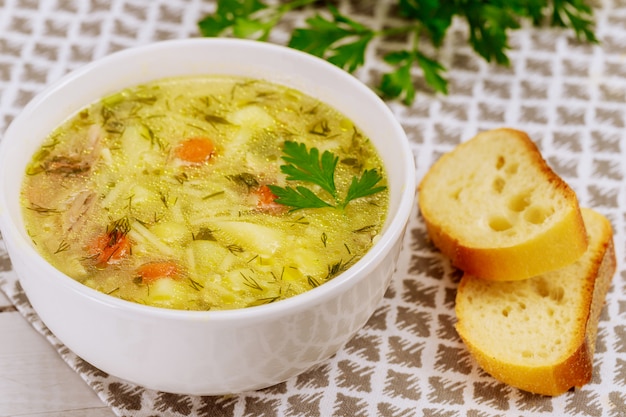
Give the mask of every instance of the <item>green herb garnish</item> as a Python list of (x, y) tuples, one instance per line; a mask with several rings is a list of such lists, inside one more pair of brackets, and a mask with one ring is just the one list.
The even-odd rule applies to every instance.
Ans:
[(376, 185), (383, 179), (376, 169), (366, 170), (358, 177), (354, 176), (345, 196), (341, 199), (335, 185), (335, 172), (338, 161), (338, 157), (330, 151), (325, 151), (320, 155), (319, 150), (314, 147), (307, 151), (306, 144), (289, 141), (285, 141), (282, 158), (287, 164), (280, 167), (281, 171), (285, 174), (288, 181), (300, 181), (317, 185), (332, 198), (331, 202), (324, 200), (312, 190), (304, 186), (299, 185), (294, 187), (282, 187), (275, 185), (268, 185), (273, 194), (277, 196), (276, 202), (292, 207), (292, 211), (298, 209), (332, 207), (343, 209), (353, 200), (380, 192), (387, 188), (383, 185)]
[(64, 241), (61, 241), (58, 247), (54, 252), (54, 254), (58, 254), (62, 252), (66, 251), (70, 249), (70, 244), (63, 240)]
[(199, 229), (198, 233), (197, 233), (192, 236), (193, 240), (202, 240), (213, 241), (217, 241), (211, 229), (204, 227), (203, 227)]
[(26, 207), (29, 210), (31, 210), (43, 215), (52, 214), (56, 214), (60, 213), (60, 210), (52, 208), (49, 208), (38, 205), (35, 203), (31, 202), (31, 205)]
[(234, 175), (227, 175), (226, 178), (233, 182), (237, 184), (242, 185), (249, 189), (253, 188), (258, 186), (259, 184), (255, 175), (248, 173), (242, 173)]
[(199, 291), (205, 287), (199, 282), (189, 277), (188, 279), (190, 285), (194, 290)]
[[(396, 18), (393, 26), (378, 30), (349, 18), (331, 4), (315, 15), (305, 20), (305, 27), (294, 28), (287, 46), (319, 56), (350, 72), (357, 70), (365, 63), (367, 49), (373, 39), (392, 36), (405, 38), (404, 44), (389, 52), (383, 59), (391, 69), (382, 75), (377, 89), (384, 97), (401, 99), (407, 105), (414, 101), (417, 83), (412, 74), (412, 69), (417, 68), (428, 85), (436, 92), (447, 94), (446, 67), (437, 60), (437, 52), (443, 44), (452, 22), (457, 18), (467, 24), (469, 35), (467, 41), (476, 53), (488, 62), (494, 62), (501, 65), (509, 65), (509, 31), (521, 29), (524, 19), (536, 27), (546, 24), (573, 30), (578, 41), (599, 43), (593, 31), (593, 10), (586, 0), (505, 0), (398, 0), (397, 4), (390, 7)], [(316, 0), (294, 0), (269, 4), (259, 0), (218, 0), (215, 13), (208, 15), (198, 22), (201, 33), (208, 37), (228, 35), (265, 41), (284, 16), (292, 10), (316, 3)]]
[(263, 291), (263, 287), (252, 277), (251, 276), (247, 276), (241, 272), (240, 273), (240, 274), (243, 279), (243, 284), (251, 288), (256, 290)]
[(313, 277), (309, 275), (307, 277), (307, 281), (312, 288), (315, 288), (319, 286), (320, 285), (319, 281), (318, 281)]

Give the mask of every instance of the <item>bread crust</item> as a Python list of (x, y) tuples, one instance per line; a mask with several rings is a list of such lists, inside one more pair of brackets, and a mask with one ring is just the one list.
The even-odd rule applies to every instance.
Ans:
[[(431, 167), (418, 186), (418, 204), (426, 225), (428, 234), (434, 245), (451, 260), (452, 264), (463, 271), (491, 280), (519, 280), (563, 267), (573, 262), (583, 254), (588, 244), (583, 221), (575, 192), (548, 166), (534, 142), (523, 132), (514, 129), (502, 128), (483, 132), (444, 155)], [(566, 201), (566, 205), (553, 215), (554, 221), (544, 227), (536, 227), (532, 234), (520, 236), (518, 240), (502, 245), (494, 243), (486, 238), (482, 241), (478, 238), (472, 239), (462, 232), (457, 221), (450, 220), (441, 210), (442, 205), (459, 212), (465, 211), (470, 215), (491, 210), (502, 202), (487, 194), (474, 206), (465, 205), (463, 201), (454, 198), (450, 188), (464, 176), (479, 175), (471, 170), (480, 168), (482, 161), (470, 161), (484, 156), (480, 153), (482, 148), (503, 141), (521, 155), (541, 180), (562, 201)], [(479, 224), (479, 216), (470, 219)], [(464, 164), (469, 165), (465, 172)], [(481, 226), (477, 224), (476, 231)]]
[(445, 255), (449, 258), (454, 266), (472, 275), (479, 276), (483, 279), (498, 281), (506, 281), (521, 280), (565, 266), (579, 258), (587, 247), (588, 243), (583, 222), (579, 210), (572, 208), (562, 219), (549, 230), (527, 241), (514, 246), (500, 247), (472, 247), (464, 243), (454, 236), (454, 232), (448, 232), (438, 224), (430, 221), (424, 215), (424, 219), (429, 237), (435, 246)]
[[(474, 334), (469, 326), (467, 297), (471, 297), (467, 288), (471, 285), (481, 285), (481, 280), (468, 274), (464, 275), (458, 287), (456, 303), (457, 322), (456, 329), (472, 356), (483, 369), (495, 378), (510, 385), (529, 392), (550, 396), (559, 395), (574, 387), (581, 387), (591, 380), (596, 339), (599, 319), (611, 281), (616, 269), (616, 262), (611, 224), (605, 217), (588, 209), (583, 209), (584, 216), (599, 225), (601, 236), (594, 239), (598, 242), (589, 247), (591, 259), (589, 266), (586, 270), (577, 272), (585, 275), (579, 278), (582, 301), (577, 311), (577, 316), (570, 318), (577, 324), (570, 333), (558, 336), (567, 338), (568, 342), (563, 344), (567, 347), (558, 361), (543, 364), (513, 363), (497, 350), (486, 350), (478, 336)], [(570, 265), (562, 270), (550, 274), (571, 274), (576, 265)], [(511, 323), (511, 326), (524, 326), (524, 323)], [(489, 285), (501, 285), (505, 283), (492, 283)], [(528, 304), (527, 308), (532, 311), (533, 306)], [(507, 346), (500, 346), (504, 351)], [(554, 342), (544, 340), (543, 343)]]

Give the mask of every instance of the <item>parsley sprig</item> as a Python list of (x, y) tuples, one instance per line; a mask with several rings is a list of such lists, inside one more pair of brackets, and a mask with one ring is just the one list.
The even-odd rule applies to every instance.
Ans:
[[(416, 68), (428, 85), (437, 93), (447, 94), (446, 68), (437, 58), (437, 51), (441, 48), (454, 19), (459, 19), (467, 24), (469, 35), (467, 41), (476, 53), (486, 61), (506, 66), (511, 63), (508, 56), (510, 31), (520, 29), (523, 21), (528, 21), (535, 27), (546, 25), (573, 30), (578, 41), (599, 42), (594, 33), (593, 9), (583, 0), (398, 0), (397, 5), (391, 9), (397, 14), (397, 26), (377, 30), (350, 18), (329, 3), (305, 21), (305, 27), (298, 27), (292, 31), (288, 46), (319, 56), (350, 72), (354, 72), (365, 63), (367, 49), (373, 39), (391, 36), (406, 36), (405, 45), (387, 53), (383, 59), (389, 66), (389, 70), (382, 75), (377, 88), (382, 97), (401, 99), (408, 106), (414, 101), (416, 94), (416, 80), (412, 70)], [(316, 3), (323, 3), (316, 0), (293, 0), (269, 4), (259, 0), (218, 0), (216, 12), (205, 17), (197, 25), (204, 36), (232, 36), (267, 41), (274, 27), (291, 11)]]
[(276, 185), (269, 185), (270, 190), (277, 196), (276, 202), (292, 207), (291, 211), (307, 208), (314, 208), (333, 207), (343, 209), (352, 201), (359, 198), (375, 194), (386, 189), (385, 185), (378, 185), (383, 178), (376, 169), (364, 170), (360, 177), (354, 176), (344, 198), (340, 197), (335, 184), (335, 173), (339, 158), (333, 153), (325, 150), (321, 155), (318, 149), (314, 147), (309, 150), (305, 144), (286, 140), (283, 147), (283, 159), (287, 164), (281, 165), (280, 169), (286, 176), (286, 181), (300, 181), (317, 185), (331, 197), (330, 202), (322, 198), (312, 190), (302, 185), (281, 187)]
[(250, 38), (264, 41), (268, 40), (271, 31), (289, 11), (314, 3), (315, 0), (293, 0), (279, 4), (270, 6), (259, 0), (218, 0), (216, 12), (203, 18), (198, 24), (203, 36), (212, 37), (220, 36), (226, 32), (236, 37), (243, 38)]
[(341, 14), (336, 7), (329, 5), (330, 19), (318, 14), (306, 20), (308, 28), (296, 28), (293, 32), (288, 46), (325, 58), (330, 62), (352, 73), (364, 64), (366, 49), (372, 39), (377, 36), (377, 32)]

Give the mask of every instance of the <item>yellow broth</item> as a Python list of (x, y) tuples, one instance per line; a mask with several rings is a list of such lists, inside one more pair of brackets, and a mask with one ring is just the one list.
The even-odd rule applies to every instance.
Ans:
[[(300, 92), (266, 81), (227, 77), (204, 76), (160, 80), (118, 92), (84, 108), (48, 136), (29, 164), (22, 187), (22, 204), (27, 230), (38, 250), (56, 268), (84, 284), (106, 294), (147, 305), (186, 310), (221, 310), (261, 305), (294, 296), (327, 282), (359, 260), (377, 239), (386, 215), (388, 200), (384, 167), (372, 144), (352, 122), (332, 108)], [(336, 196), (313, 180), (309, 172), (297, 177), (284, 167), (299, 168), (298, 161), (287, 162), (288, 145), (328, 171), (328, 162), (334, 158), (336, 163), (333, 171)], [(279, 203), (278, 187), (298, 192), (298, 199), (313, 194), (327, 206), (308, 208)], [(370, 193), (345, 202), (352, 186), (368, 174), (379, 174), (371, 183)]]

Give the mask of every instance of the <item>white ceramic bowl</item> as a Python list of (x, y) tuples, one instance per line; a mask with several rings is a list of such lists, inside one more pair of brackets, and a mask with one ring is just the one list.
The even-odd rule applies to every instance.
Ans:
[[(349, 74), (322, 60), (288, 48), (259, 42), (227, 39), (188, 39), (157, 43), (116, 53), (71, 73), (38, 95), (11, 124), (0, 143), (0, 229), (15, 270), (32, 305), (45, 324), (63, 343), (86, 361), (108, 373), (149, 388), (177, 393), (211, 395), (234, 393), (266, 387), (281, 382), (306, 370), (332, 356), (363, 326), (379, 304), (392, 276), (415, 195), (415, 170), (413, 156), (404, 132), (386, 105), (368, 88)], [(299, 296), (267, 305), (232, 311), (189, 312), (148, 307), (105, 295), (80, 284), (49, 265), (36, 251), (24, 228), (19, 202), (20, 184), (28, 161), (47, 134), (80, 108), (112, 92), (154, 79), (199, 73), (232, 74), (265, 79), (291, 86), (330, 104), (353, 120), (371, 139), (381, 155), (388, 174), (390, 193), (389, 215), (379, 241), (359, 262), (331, 281)]]

